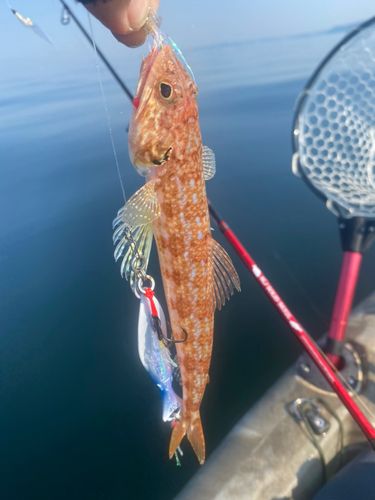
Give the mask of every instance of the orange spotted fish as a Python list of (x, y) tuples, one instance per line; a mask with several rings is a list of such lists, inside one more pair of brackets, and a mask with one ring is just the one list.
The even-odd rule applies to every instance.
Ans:
[[(239, 278), (227, 253), (211, 236), (205, 181), (213, 177), (215, 170), (215, 157), (210, 149), (202, 146), (197, 107), (197, 87), (170, 45), (155, 46), (142, 64), (129, 131), (129, 150), (132, 163), (140, 174), (147, 177), (146, 184), (129, 199), (121, 213), (123, 225), (130, 225), (139, 250), (148, 261), (153, 235), (156, 242), (173, 336), (175, 340), (183, 340), (187, 331), (187, 341), (176, 344), (182, 382), (183, 396), (180, 418), (175, 421), (168, 454), (172, 457), (186, 433), (189, 440), (201, 464), (205, 462), (205, 445), (199, 410), (205, 387), (209, 380), (208, 374), (212, 349), (215, 307), (221, 308), (235, 289), (240, 290)], [(116, 258), (125, 254), (122, 264), (122, 273), (132, 278), (131, 263), (134, 255), (124, 240), (119, 243)]]

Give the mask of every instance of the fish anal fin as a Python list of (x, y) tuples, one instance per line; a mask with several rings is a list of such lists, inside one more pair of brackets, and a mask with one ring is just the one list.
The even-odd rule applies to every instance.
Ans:
[(240, 281), (238, 275), (228, 254), (214, 239), (210, 238), (210, 243), (212, 251), (213, 280), (212, 287), (212, 294), (213, 306), (218, 308), (220, 310), (225, 303), (225, 299), (229, 300), (230, 296), (234, 293), (234, 287), (240, 292)]
[(210, 377), (208, 373), (206, 376), (206, 383), (207, 385), (210, 381)]
[(184, 419), (182, 413), (180, 419), (181, 420), (175, 420), (171, 438), (169, 450), (169, 458), (171, 459), (179, 446), (182, 440), (186, 433), (186, 423)]
[(191, 423), (187, 426), (187, 436), (194, 450), (201, 465), (205, 463), (205, 443), (201, 421), (200, 416), (198, 410), (192, 417)]
[(122, 221), (130, 226), (134, 227), (151, 223), (160, 216), (160, 209), (155, 190), (155, 179), (148, 182), (133, 195), (127, 202), (122, 213)]
[(214, 176), (216, 172), (216, 162), (215, 155), (211, 149), (206, 146), (202, 146), (202, 161), (203, 165), (204, 177), (206, 181), (212, 179)]

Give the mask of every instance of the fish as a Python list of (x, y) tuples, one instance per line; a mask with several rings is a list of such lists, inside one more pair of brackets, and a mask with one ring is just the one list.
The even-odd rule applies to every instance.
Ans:
[[(140, 306), (138, 328), (138, 349), (141, 362), (153, 381), (158, 387), (162, 395), (163, 407), (162, 421), (174, 421), (178, 417), (181, 405), (181, 399), (175, 393), (172, 387), (173, 373), (173, 369), (176, 364), (172, 361), (170, 352), (158, 334), (158, 328), (160, 328), (164, 338), (166, 338), (166, 322), (164, 313), (159, 303), (151, 289), (146, 289), (146, 294), (140, 293)], [(159, 322), (160, 327), (155, 327), (155, 317)]]
[[(240, 281), (232, 262), (225, 250), (212, 238), (205, 182), (214, 176), (216, 169), (215, 155), (208, 147), (202, 146), (197, 101), (198, 89), (191, 75), (181, 61), (172, 44), (155, 44), (149, 54), (142, 62), (136, 94), (134, 99), (128, 137), (130, 158), (137, 172), (146, 177), (146, 183), (127, 202), (118, 216), (124, 224), (131, 228), (139, 251), (148, 261), (153, 238), (155, 238), (173, 338), (177, 341), (176, 346), (182, 382), (183, 397), (179, 417), (174, 423), (169, 448), (169, 457), (172, 458), (186, 433), (201, 465), (205, 462), (205, 443), (200, 414), (200, 405), (208, 382), (213, 340), (214, 314), (216, 308), (220, 309), (236, 288), (240, 292)], [(134, 286), (135, 280), (131, 266), (134, 252), (124, 239), (120, 239), (115, 250), (116, 261), (122, 256), (121, 272)], [(188, 337), (183, 342), (184, 330)]]

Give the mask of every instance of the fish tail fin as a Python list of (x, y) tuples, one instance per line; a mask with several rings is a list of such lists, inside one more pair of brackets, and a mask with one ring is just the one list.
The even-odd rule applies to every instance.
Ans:
[(171, 459), (179, 446), (182, 440), (186, 433), (187, 424), (183, 417), (183, 415), (181, 415), (180, 419), (175, 421), (172, 433), (169, 450), (169, 458)]
[(190, 424), (187, 427), (187, 436), (196, 454), (201, 465), (205, 463), (205, 442), (199, 411), (193, 414)]
[(199, 411), (196, 411), (189, 422), (185, 419), (183, 413), (181, 413), (180, 420), (175, 421), (169, 449), (169, 457), (172, 458), (186, 433), (189, 440), (198, 459), (201, 465), (205, 462), (205, 444), (202, 426)]

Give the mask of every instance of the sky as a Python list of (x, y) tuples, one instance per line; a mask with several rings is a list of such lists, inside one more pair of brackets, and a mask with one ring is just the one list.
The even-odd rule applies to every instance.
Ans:
[[(277, 36), (285, 36), (328, 29), (335, 26), (364, 20), (375, 15), (375, 4), (367, 0), (281, 0), (261, 0), (263, 1), (235, 0), (229, 2), (222, 0), (189, 0), (184, 2), (173, 0), (162, 0), (159, 12), (163, 19), (162, 28), (182, 47), (197, 46), (256, 39)], [(9, 0), (10, 5), (22, 15), (30, 18), (45, 30), (57, 45), (64, 33), (59, 21), (61, 8), (59, 0), (39, 0), (35, 3), (28, 0)], [(16, 35), (24, 28), (10, 12), (6, 0), (0, 0), (0, 38), (3, 42), (11, 40), (13, 48), (19, 49)], [(88, 21), (84, 7), (71, 0), (67, 2), (83, 22)], [(105, 44), (118, 44), (106, 36)], [(2, 47), (9, 44), (2, 43)]]
[[(232, 0), (230, 4), (221, 0), (185, 0), (185, 2), (173, 0), (162, 0), (158, 14), (162, 17), (162, 29), (171, 37), (181, 50), (190, 64), (195, 63), (194, 71), (199, 71), (193, 52), (200, 47), (277, 37), (285, 37), (328, 30), (333, 27), (363, 21), (375, 15), (375, 4), (367, 0), (316, 0), (312, 1), (282, 0), (263, 0), (259, 2), (244, 0)], [(0, 0), (0, 85), (12, 86), (12, 82), (28, 85), (33, 81), (44, 81), (47, 89), (54, 85), (52, 81), (64, 79), (69, 86), (78, 81), (85, 82), (89, 74), (97, 82), (93, 51), (73, 21), (67, 27), (60, 23), (62, 6), (59, 0), (39, 0), (35, 3), (28, 0)], [(139, 66), (142, 55), (147, 56), (147, 44), (139, 49), (130, 49), (119, 43), (106, 28), (93, 18), (94, 36), (97, 44), (134, 92), (139, 73)], [(265, 60), (255, 61), (246, 53), (244, 68), (253, 68), (257, 73), (259, 64), (264, 68), (276, 58), (282, 63), (288, 49), (281, 44), (274, 53), (268, 52)], [(24, 17), (30, 17), (56, 44), (57, 50), (35, 35), (31, 29), (25, 27), (10, 11), (8, 3)], [(328, 49), (320, 54), (312, 45), (318, 59), (311, 65), (309, 61), (309, 53), (302, 53), (310, 48), (300, 43), (299, 65), (305, 60), (310, 73)], [(88, 17), (86, 9), (74, 0), (66, 1), (88, 31)], [(103, 71), (104, 77), (108, 77), (107, 71)], [(204, 88), (200, 78), (200, 90)], [(222, 61), (228, 65), (230, 61)], [(238, 52), (238, 58), (243, 56)]]

